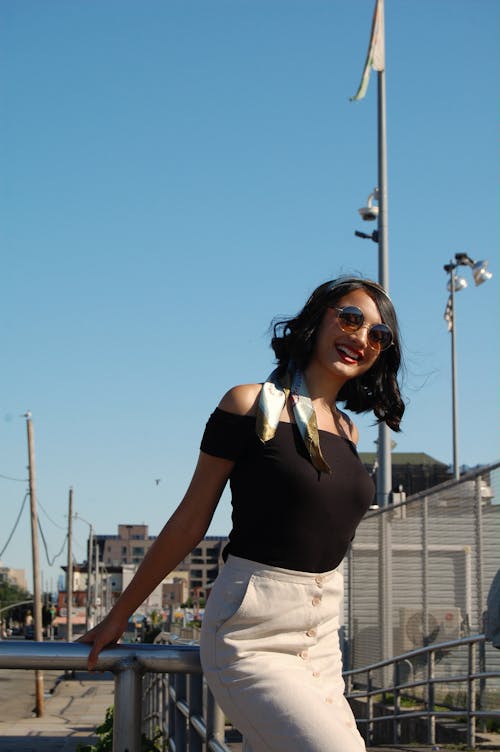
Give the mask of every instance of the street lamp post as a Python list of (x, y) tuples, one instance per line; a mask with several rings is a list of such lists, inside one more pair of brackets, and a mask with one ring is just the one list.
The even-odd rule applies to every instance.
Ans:
[(446, 305), (445, 316), (451, 336), (451, 370), (452, 392), (452, 434), (453, 456), (453, 478), (458, 481), (460, 476), (459, 455), (458, 422), (458, 401), (456, 355), (456, 330), (455, 307), (455, 294), (468, 286), (466, 279), (457, 275), (455, 270), (459, 266), (467, 266), (471, 268), (475, 285), (478, 286), (492, 277), (492, 273), (487, 270), (488, 261), (474, 261), (465, 253), (456, 253), (454, 258), (443, 267), (449, 278), (447, 286), (450, 294)]

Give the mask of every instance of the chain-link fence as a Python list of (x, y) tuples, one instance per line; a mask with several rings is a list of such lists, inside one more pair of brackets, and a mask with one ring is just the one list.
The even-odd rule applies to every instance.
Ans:
[[(369, 512), (359, 527), (345, 565), (345, 668), (358, 668), (430, 644), (448, 641), (484, 631), (484, 617), (489, 586), (500, 567), (500, 462), (469, 473), (458, 481), (451, 481), (411, 497), (403, 502)], [(451, 675), (467, 671), (462, 652), (444, 651), (438, 657), (441, 676)], [(499, 670), (500, 652), (488, 644), (484, 659), (489, 667)], [(414, 661), (407, 661), (408, 679), (418, 678), (425, 668)], [(485, 686), (485, 695), (499, 696), (499, 687)], [(460, 695), (460, 687), (455, 686), (453, 693)], [(381, 687), (386, 677), (378, 676)]]

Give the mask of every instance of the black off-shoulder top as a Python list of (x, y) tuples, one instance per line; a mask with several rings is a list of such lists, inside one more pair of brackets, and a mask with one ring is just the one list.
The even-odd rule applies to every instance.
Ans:
[(232, 496), (232, 529), (223, 554), (224, 560), (230, 554), (274, 566), (301, 571), (322, 573), (336, 568), (344, 557), (358, 524), (374, 498), (374, 484), (359, 458), (354, 444), (343, 437), (319, 430), (322, 453), (332, 470), (332, 474), (319, 473), (312, 464), (295, 423), (279, 422), (274, 438), (264, 444), (256, 437), (255, 417), (236, 415), (217, 408), (208, 420), (201, 444), (201, 450), (207, 454), (236, 461), (229, 480)]

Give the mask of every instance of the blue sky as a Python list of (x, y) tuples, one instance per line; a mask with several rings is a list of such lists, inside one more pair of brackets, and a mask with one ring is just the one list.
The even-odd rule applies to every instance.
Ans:
[[(25, 411), (32, 411), (35, 433), (37, 481), (41, 520), (51, 557), (63, 543), (69, 486), (74, 486), (74, 508), (101, 533), (115, 533), (118, 523), (145, 522), (155, 535), (179, 501), (190, 478), (206, 418), (232, 384), (262, 380), (273, 367), (267, 329), (274, 315), (296, 313), (316, 284), (345, 272), (377, 277), (377, 245), (354, 237), (354, 229), (373, 230), (356, 215), (377, 182), (375, 75), (363, 102), (349, 102), (358, 85), (367, 49), (373, 0), (102, 0), (4, 0), (0, 6), (0, 234), (2, 250), (3, 365), (1, 374), (0, 475), (24, 479), (27, 462)], [(404, 336), (406, 371), (403, 389), (408, 409), (395, 451), (423, 451), (448, 464), (452, 459), (450, 338), (443, 317), (447, 294), (443, 264), (463, 250), (475, 259), (489, 258), (494, 279), (477, 289), (464, 268), (470, 286), (456, 297), (460, 461), (470, 466), (498, 459), (497, 407), (499, 356), (497, 120), (499, 7), (496, 0), (386, 0), (386, 30), (390, 288)], [(27, 483), (0, 477), (1, 551), (18, 514)], [(1, 560), (8, 566), (31, 569), (28, 508)], [(370, 415), (359, 418), (361, 451), (373, 451), (377, 432)], [(209, 532), (225, 535), (230, 525), (229, 502), (224, 497)], [(75, 521), (75, 559), (83, 560), (88, 526)], [(65, 554), (51, 569), (43, 558), (45, 583), (55, 582)]]

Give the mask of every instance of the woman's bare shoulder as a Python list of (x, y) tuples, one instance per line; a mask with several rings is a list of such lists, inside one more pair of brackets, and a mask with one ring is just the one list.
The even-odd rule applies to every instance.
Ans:
[(228, 391), (222, 398), (219, 404), (219, 408), (232, 413), (240, 415), (254, 415), (256, 411), (256, 407), (262, 384), (244, 384), (235, 386)]

